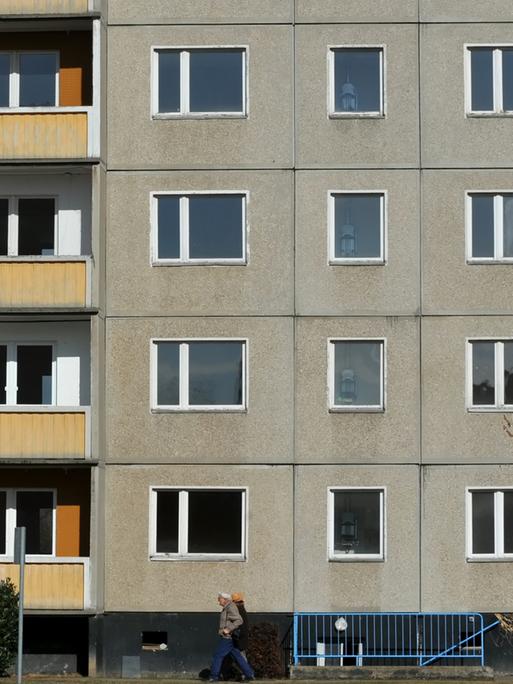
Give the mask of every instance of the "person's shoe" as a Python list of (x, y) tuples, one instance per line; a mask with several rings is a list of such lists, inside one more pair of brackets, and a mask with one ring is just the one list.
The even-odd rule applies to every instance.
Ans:
[(208, 682), (218, 682), (221, 680), (214, 678), (210, 678), (209, 677)]

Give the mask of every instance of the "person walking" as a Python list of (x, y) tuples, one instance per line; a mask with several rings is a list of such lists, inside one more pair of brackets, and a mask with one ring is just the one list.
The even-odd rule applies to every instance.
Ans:
[(218, 594), (218, 602), (222, 609), (220, 614), (219, 627), (218, 633), (220, 637), (217, 648), (213, 655), (209, 681), (214, 682), (219, 681), (219, 676), (224, 658), (229, 655), (233, 658), (243, 673), (246, 681), (254, 681), (254, 673), (247, 661), (242, 655), (238, 648), (235, 647), (233, 642), (232, 633), (243, 624), (243, 620), (235, 603), (232, 601), (231, 594), (222, 592)]
[(249, 643), (249, 620), (244, 601), (244, 596), (241, 592), (236, 592), (231, 595), (232, 600), (235, 604), (242, 619), (242, 624), (236, 631), (237, 635), (233, 635), (234, 646), (239, 649), (244, 658), (247, 660), (247, 651)]

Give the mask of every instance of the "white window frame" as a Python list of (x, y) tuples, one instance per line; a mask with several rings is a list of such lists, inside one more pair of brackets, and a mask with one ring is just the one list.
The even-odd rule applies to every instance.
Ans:
[[(387, 224), (388, 206), (388, 194), (386, 190), (357, 190), (328, 190), (328, 265), (371, 265), (375, 264), (382, 265), (386, 264), (387, 260), (387, 238), (388, 228)], [(337, 196), (352, 195), (359, 195), (376, 195), (380, 197), (380, 255), (377, 257), (335, 257), (335, 199)]]
[[(386, 362), (386, 338), (373, 337), (369, 338), (363, 337), (330, 337), (327, 342), (328, 364), (328, 410), (332, 413), (384, 413), (386, 404), (386, 381), (387, 377)], [(339, 405), (335, 404), (335, 344), (340, 342), (363, 342), (380, 344), (380, 363), (381, 367), (380, 380), (380, 405)]]
[[(248, 515), (248, 486), (170, 486), (152, 485), (149, 490), (150, 511), (149, 520), (149, 559), (161, 561), (247, 561)], [(220, 491), (241, 491), (242, 503), (241, 536), (241, 553), (191, 553), (187, 552), (188, 538), (188, 495), (190, 491)], [(178, 553), (158, 553), (156, 549), (157, 519), (157, 494), (161, 491), (179, 491), (178, 530)]]
[[(215, 338), (209, 337), (207, 338), (151, 338), (150, 343), (150, 386), (151, 405), (150, 409), (151, 413), (174, 412), (246, 412), (248, 403), (248, 375), (247, 371), (248, 359), (248, 338)], [(191, 405), (188, 400), (189, 392), (189, 344), (197, 342), (236, 342), (242, 344), (242, 405)], [(158, 344), (164, 342), (179, 343), (179, 397), (180, 403), (176, 405), (161, 405), (157, 404), (158, 378)]]
[[(32, 406), (40, 408), (44, 406), (55, 406), (57, 393), (57, 378), (56, 343), (48, 341), (28, 341), (0, 341), (0, 347), (4, 346), (7, 347), (6, 382), (6, 404), (1, 404), (0, 408), (12, 406)], [(17, 348), (20, 346), (43, 346), (52, 348), (52, 399), (51, 404), (39, 404), (35, 405), (21, 404), (17, 403), (17, 394), (18, 390), (17, 381)]]
[(18, 257), (19, 241), (19, 200), (28, 199), (53, 199), (54, 203), (54, 255), (29, 255), (35, 259), (43, 260), (53, 256), (57, 256), (59, 252), (59, 217), (58, 196), (54, 195), (15, 195), (17, 196), (0, 195), (0, 199), (8, 201), (8, 245), (7, 256)]
[[(198, 45), (164, 46), (160, 45), (151, 47), (151, 119), (178, 119), (189, 118), (193, 119), (216, 118), (247, 118), (249, 112), (248, 79), (249, 45), (216, 45)], [(238, 50), (242, 51), (242, 111), (222, 112), (190, 112), (190, 52), (203, 50)], [(180, 112), (159, 112), (159, 52), (180, 52)]]
[[(503, 493), (506, 491), (511, 491), (513, 487), (487, 487), (480, 486), (476, 487), (467, 487), (465, 496), (466, 504), (466, 561), (513, 561), (513, 553), (504, 553), (504, 498)], [(480, 554), (472, 552), (473, 545), (472, 524), (472, 492), (494, 492), (494, 542), (495, 552), (492, 554)]]
[[(467, 389), (466, 407), (468, 412), (513, 412), (513, 404), (504, 404), (504, 342), (513, 342), (513, 338), (501, 337), (494, 337), (490, 338), (484, 337), (466, 338), (467, 353), (466, 356), (466, 391)], [(495, 361), (494, 376), (495, 388), (495, 403), (492, 405), (475, 405), (472, 403), (473, 395), (473, 342), (491, 342), (495, 343)]]
[[(59, 77), (60, 71), (60, 54), (59, 50), (21, 50), (17, 51), (5, 50), (0, 50), (0, 55), (8, 55), (10, 58), (9, 99), (9, 107), (0, 107), (0, 112), (9, 111), (13, 109), (24, 111), (31, 111), (46, 110), (50, 107), (58, 107), (60, 99)], [(33, 107), (20, 106), (19, 102), (20, 94), (20, 56), (26, 54), (52, 54), (56, 56), (55, 89), (55, 101), (54, 105), (37, 106)]]
[[(465, 209), (466, 218), (465, 222), (466, 230), (466, 260), (468, 264), (483, 264), (506, 263), (513, 263), (513, 257), (504, 257), (503, 252), (503, 199), (504, 195), (513, 195), (513, 190), (473, 190), (471, 191), (466, 191), (465, 205)], [(474, 257), (472, 253), (473, 251), (473, 241), (472, 198), (476, 195), (487, 195), (494, 198), (494, 257)]]
[[(465, 113), (467, 117), (477, 116), (482, 117), (513, 116), (513, 110), (503, 110), (502, 60), (502, 49), (513, 48), (513, 43), (485, 44), (464, 44), (464, 63), (465, 85)], [(493, 50), (493, 110), (472, 110), (472, 81), (471, 54), (472, 50), (477, 48)]]
[(17, 523), (16, 494), (22, 492), (48, 492), (52, 493), (53, 500), (52, 505), (53, 509), (52, 516), (52, 554), (27, 554), (27, 561), (37, 562), (37, 561), (56, 557), (56, 521), (57, 499), (57, 489), (49, 487), (33, 487), (27, 488), (21, 487), (11, 488), (1, 487), (0, 490), (6, 493), (6, 554), (0, 554), (0, 558), (2, 562), (12, 562), (14, 555), (14, 531)]
[[(328, 83), (327, 94), (328, 100), (327, 104), (328, 118), (385, 118), (387, 109), (386, 82), (386, 44), (343, 44), (341, 45), (328, 45), (327, 60)], [(335, 64), (334, 55), (337, 50), (363, 49), (376, 50), (380, 52), (380, 110), (376, 111), (344, 112), (335, 109)]]
[[(347, 562), (359, 561), (380, 562), (386, 561), (386, 486), (328, 486), (327, 491), (327, 551), (328, 561)], [(335, 493), (340, 491), (354, 492), (377, 491), (380, 493), (380, 552), (377, 554), (368, 554), (354, 553), (348, 554), (336, 552), (334, 548), (334, 523), (335, 517), (334, 513), (335, 497)]]
[[(240, 190), (206, 190), (202, 191), (155, 191), (150, 193), (151, 239), (151, 266), (182, 265), (247, 265), (247, 236), (249, 229), (247, 216), (248, 214), (249, 192)], [(242, 256), (238, 258), (190, 258), (189, 253), (189, 198), (203, 195), (242, 196)], [(176, 196), (180, 198), (179, 209), (180, 257), (176, 259), (162, 258), (158, 256), (158, 199), (165, 196)]]

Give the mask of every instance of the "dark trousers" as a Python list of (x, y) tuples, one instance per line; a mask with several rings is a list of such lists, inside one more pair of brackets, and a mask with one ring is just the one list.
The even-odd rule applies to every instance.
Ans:
[(218, 680), (223, 660), (228, 654), (232, 657), (238, 665), (246, 678), (254, 678), (254, 673), (251, 667), (246, 660), (241, 654), (239, 650), (234, 646), (232, 638), (226, 638), (220, 637), (217, 648), (213, 656), (211, 668), (211, 678)]

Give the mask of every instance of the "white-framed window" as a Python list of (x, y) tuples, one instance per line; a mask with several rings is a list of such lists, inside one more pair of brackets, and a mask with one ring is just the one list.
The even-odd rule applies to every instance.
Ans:
[(489, 115), (513, 115), (513, 45), (465, 45), (466, 92), (466, 110), (468, 114)]
[(466, 198), (467, 252), (467, 262), (475, 263), (513, 262), (513, 191), (509, 192), (468, 192)]
[(466, 493), (467, 522), (466, 527), (467, 541), (467, 558), (479, 560), (513, 560), (513, 487), (506, 487), (498, 489), (480, 487), (476, 488), (467, 488)]
[(56, 362), (53, 344), (35, 342), (25, 343), (0, 343), (0, 405), (54, 405), (56, 401)]
[(242, 487), (150, 487), (150, 559), (160, 560), (246, 560), (247, 489)]
[(381, 117), (385, 115), (385, 46), (354, 46), (330, 46), (328, 50), (328, 78), (329, 82), (328, 95), (328, 111), (330, 117)]
[(329, 407), (330, 411), (346, 411), (381, 412), (385, 410), (385, 339), (353, 338), (330, 338), (328, 342), (328, 381)]
[(513, 411), (513, 339), (474, 339), (467, 341), (467, 405), (470, 410), (486, 411), (488, 410)]
[(385, 263), (386, 239), (386, 193), (382, 191), (329, 191), (328, 200), (329, 264), (380, 264)]
[(31, 556), (53, 557), (56, 553), (56, 537), (55, 533), (56, 525), (56, 489), (35, 489), (30, 488), (8, 489), (2, 488), (0, 492), (0, 556), (12, 557), (14, 553), (14, 528), (22, 526), (26, 528), (26, 555)]
[(246, 73), (247, 65), (247, 46), (203, 46), (201, 47), (153, 47), (152, 52), (153, 68), (152, 87), (152, 114), (154, 118), (193, 117), (232, 117), (239, 118), (247, 115)]
[(57, 106), (59, 101), (59, 51), (20, 51), (0, 52), (0, 108), (17, 108), (50, 107)]
[(158, 411), (242, 411), (246, 409), (247, 402), (246, 371), (247, 340), (224, 338), (193, 339), (157, 339), (151, 341), (152, 383), (152, 409)]
[(58, 219), (57, 199), (53, 196), (12, 196), (10, 197), (0, 197), (0, 256), (16, 256), (55, 255), (57, 251)]
[(352, 560), (385, 560), (385, 487), (329, 487), (328, 492), (328, 559), (333, 560), (354, 561)]
[(246, 264), (246, 239), (247, 229), (246, 220), (247, 192), (210, 192), (206, 191), (191, 193), (169, 192), (156, 192), (151, 194), (152, 234), (152, 263), (165, 265), (188, 264)]

